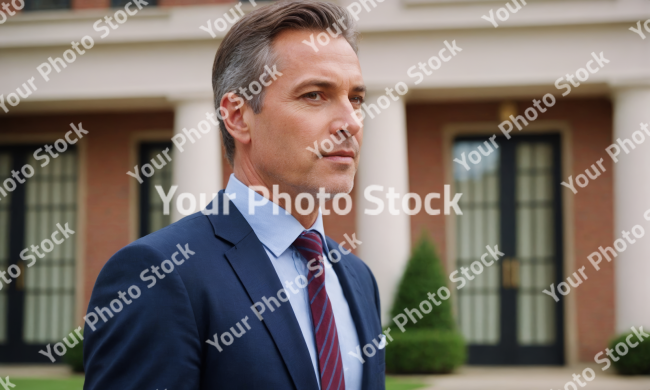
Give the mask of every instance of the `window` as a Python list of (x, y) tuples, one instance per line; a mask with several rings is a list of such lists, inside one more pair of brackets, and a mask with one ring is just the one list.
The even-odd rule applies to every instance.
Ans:
[(140, 234), (141, 237), (163, 228), (171, 223), (171, 206), (166, 216), (164, 210), (164, 203), (160, 194), (155, 186), (160, 186), (160, 190), (167, 194), (170, 192), (172, 177), (172, 165), (164, 156), (163, 152), (166, 148), (171, 158), (173, 149), (170, 141), (165, 143), (145, 143), (141, 145), (139, 154), (140, 158), (139, 166), (144, 167), (146, 163), (154, 167), (153, 174), (149, 177), (142, 173), (143, 182), (140, 185)]
[[(459, 203), (464, 213), (456, 218), (457, 269), (463, 272), (461, 266), (472, 275), (458, 292), (457, 302), (459, 326), (469, 345), (469, 364), (563, 364), (564, 354), (563, 339), (562, 302), (555, 303), (553, 299), (540, 293), (543, 289), (562, 280), (563, 259), (560, 172), (560, 139), (558, 135), (530, 135), (511, 138), (497, 137), (495, 148), (482, 136), (457, 138), (453, 148), (454, 157), (460, 158), (464, 155), (482, 161), (468, 170), (456, 164), (454, 168), (455, 189), (463, 195)], [(499, 259), (482, 259), (487, 247), (496, 245), (504, 255)]]
[[(53, 234), (59, 230), (57, 224), (76, 232), (77, 208), (77, 153), (73, 146), (41, 168), (42, 161), (35, 160), (33, 154), (37, 147), (23, 146), (13, 146), (0, 149), (0, 180), (4, 183), (8, 180), (12, 170), (19, 171), (29, 163), (35, 173), (17, 185), (2, 185), (6, 189), (15, 187), (0, 199), (0, 270), (5, 271), (10, 267), (19, 268), (21, 272), (9, 284), (5, 284), (0, 292), (0, 362), (38, 362), (42, 356), (37, 352), (47, 344), (59, 341), (72, 330), (75, 324), (76, 270), (76, 233), (64, 238), (62, 232), (53, 238)], [(25, 261), (20, 255), (25, 249), (37, 247), (39, 255)], [(34, 255), (30, 251), (25, 255)]]
[[(133, 3), (133, 0), (111, 0), (111, 7), (116, 8), (124, 8), (126, 4), (130, 2)], [(157, 5), (157, 0), (145, 0), (147, 4), (146, 8), (147, 7), (151, 7)]]
[(70, 0), (25, 0), (25, 5), (24, 10), (27, 11), (53, 10), (58, 9), (71, 9), (71, 4)]

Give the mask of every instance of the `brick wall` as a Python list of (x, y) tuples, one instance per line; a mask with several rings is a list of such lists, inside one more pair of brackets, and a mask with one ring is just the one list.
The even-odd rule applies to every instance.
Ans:
[(135, 179), (125, 174), (129, 171), (133, 171), (133, 167), (129, 158), (130, 136), (136, 131), (167, 129), (173, 128), (173, 113), (169, 112), (160, 113), (99, 115), (93, 115), (86, 119), (81, 117), (77, 120), (84, 122), (85, 127), (95, 132), (88, 138), (87, 183), (87, 200), (86, 270), (85, 274), (87, 299), (89, 300), (96, 277), (106, 261), (118, 250), (130, 242), (129, 231), (129, 184)]
[[(601, 158), (605, 158), (604, 165), (608, 171), (574, 196), (574, 212), (572, 216), (575, 228), (574, 240), (576, 261), (575, 270), (584, 265), (591, 269), (586, 257), (600, 245), (611, 245), (614, 239), (613, 224), (613, 182), (611, 160), (604, 151), (611, 142), (612, 126), (612, 109), (609, 101), (602, 99), (561, 100), (537, 120), (566, 120), (573, 130), (573, 142), (572, 153), (574, 177)], [(423, 196), (431, 191), (443, 193), (444, 177), (442, 150), (442, 129), (444, 125), (456, 122), (498, 121), (499, 102), (481, 103), (431, 104), (413, 104), (407, 106), (407, 116), (410, 190)], [(615, 330), (614, 291), (614, 263), (604, 263), (599, 272), (588, 273), (589, 281), (574, 289), (570, 294), (576, 294), (579, 341), (579, 358), (583, 361), (592, 361), (595, 354), (604, 348)], [(411, 217), (412, 243), (418, 238), (424, 228), (436, 244), (442, 258), (446, 255), (445, 238), (445, 218), (421, 214)], [(529, 101), (518, 102), (520, 114), (530, 105)]]
[(97, 9), (97, 8), (101, 9), (110, 7), (110, 0), (72, 0), (71, 5), (72, 9)]
[(614, 240), (613, 175), (613, 166), (611, 158), (606, 154), (605, 149), (612, 141), (612, 109), (609, 101), (591, 101), (582, 103), (577, 102), (570, 106), (559, 106), (557, 112), (553, 111), (555, 115), (572, 118), (571, 123), (574, 129), (573, 158), (573, 177), (583, 172), (602, 157), (604, 160), (603, 164), (607, 171), (595, 180), (591, 180), (589, 185), (574, 195), (574, 208), (576, 270), (585, 265), (589, 280), (573, 290), (570, 294), (577, 294), (577, 305), (579, 342), (579, 354), (581, 361), (593, 361), (594, 355), (605, 348), (608, 341), (615, 331), (615, 295), (614, 263), (601, 264), (601, 270), (596, 273), (586, 257), (600, 246), (611, 246)]

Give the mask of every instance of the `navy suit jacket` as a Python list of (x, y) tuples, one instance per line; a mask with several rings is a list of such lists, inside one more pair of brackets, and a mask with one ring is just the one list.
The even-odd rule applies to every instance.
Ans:
[[(267, 308), (262, 322), (258, 320), (250, 306), (264, 298), (276, 297), (283, 286), (260, 241), (241, 213), (230, 203), (229, 214), (205, 215), (199, 212), (134, 242), (117, 252), (103, 267), (93, 289), (88, 311), (96, 313), (95, 308), (108, 307), (113, 300), (119, 300), (123, 307), (119, 312), (103, 313), (106, 323), (99, 316), (94, 332), (86, 322), (84, 337), (85, 390), (186, 390), (275, 389), (318, 390), (318, 384), (307, 347), (290, 303), (286, 302), (272, 312)], [(381, 332), (379, 295), (376, 282), (369, 268), (356, 256), (348, 254), (333, 266), (341, 285), (355, 323), (361, 347), (379, 340)], [(364, 356), (362, 390), (384, 390), (385, 372), (384, 348), (371, 357)], [(158, 270), (164, 277), (151, 286), (152, 266), (158, 267), (179, 250), (177, 244), (194, 252), (186, 260), (180, 252), (173, 257), (180, 263), (170, 272), (170, 261), (165, 264), (168, 273)], [(215, 335), (234, 331), (241, 336), (227, 346), (219, 340), (222, 351), (207, 343)], [(126, 295), (121, 301), (117, 292), (125, 292), (135, 284), (142, 292), (136, 300)], [(339, 244), (327, 237), (328, 247), (333, 248)], [(223, 205), (223, 190), (216, 199), (218, 205)], [(247, 316), (248, 330), (241, 321)], [(120, 305), (113, 301), (113, 308), (118, 310)], [(149, 268), (142, 281), (140, 274)]]

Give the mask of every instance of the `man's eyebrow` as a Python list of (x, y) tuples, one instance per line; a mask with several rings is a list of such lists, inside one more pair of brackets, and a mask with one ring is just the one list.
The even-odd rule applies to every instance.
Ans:
[[(325, 89), (334, 89), (337, 85), (333, 82), (328, 80), (320, 79), (307, 79), (296, 86), (293, 90), (300, 90), (310, 86), (314, 86), (319, 87)], [(366, 85), (357, 85), (352, 88), (352, 91), (358, 93), (362, 93), (366, 92)]]
[(322, 87), (320, 88), (329, 89), (335, 88), (335, 84), (331, 81), (326, 80), (322, 79), (307, 79), (298, 84), (294, 89), (296, 90), (300, 90), (306, 87), (313, 86)]

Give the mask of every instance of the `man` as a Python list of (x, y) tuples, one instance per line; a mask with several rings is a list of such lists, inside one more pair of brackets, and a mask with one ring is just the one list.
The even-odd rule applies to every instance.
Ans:
[[(355, 26), (345, 9), (328, 3), (302, 1), (278, 3), (255, 10), (235, 24), (219, 47), (213, 66), (213, 86), (225, 151), (234, 171), (226, 188), (203, 213), (197, 213), (130, 244), (112, 257), (102, 269), (94, 288), (86, 318), (84, 354), (86, 374), (85, 390), (170, 389), (230, 389), (369, 390), (384, 389), (384, 354), (378, 288), (370, 269), (344, 245), (325, 237), (320, 208), (304, 211), (299, 200), (351, 192), (362, 140), (362, 127), (354, 112), (362, 105), (365, 91), (357, 54)], [(303, 42), (323, 32), (330, 38), (326, 44), (318, 44), (318, 51)], [(337, 147), (311, 152), (307, 147), (334, 138)], [(369, 343), (377, 351), (365, 356), (360, 349)], [(342, 256), (325, 256), (331, 251)]]

